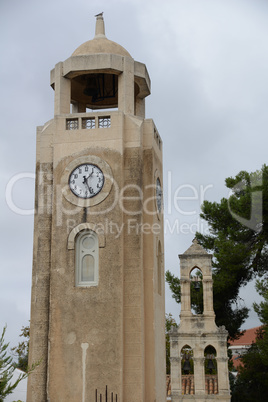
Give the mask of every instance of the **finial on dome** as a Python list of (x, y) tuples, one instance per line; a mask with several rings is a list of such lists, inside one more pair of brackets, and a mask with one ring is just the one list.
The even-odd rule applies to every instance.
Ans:
[(103, 12), (99, 13), (100, 14), (95, 15), (96, 19), (95, 36), (95, 38), (101, 37), (105, 37), (105, 29), (103, 16)]

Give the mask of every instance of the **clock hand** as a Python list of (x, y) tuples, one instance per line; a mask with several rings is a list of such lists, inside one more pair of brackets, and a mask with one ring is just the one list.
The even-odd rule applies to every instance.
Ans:
[(83, 180), (84, 178), (83, 183), (84, 184), (86, 184), (90, 192), (88, 181), (86, 180), (89, 179), (85, 177), (87, 176), (83, 176)]
[(84, 176), (83, 175), (84, 179), (83, 183), (86, 183), (89, 190), (90, 194), (94, 194), (92, 193), (94, 192), (92, 187), (90, 187), (88, 183), (88, 179), (93, 175), (93, 170), (92, 172), (88, 177)]
[(87, 183), (88, 187), (89, 187), (88, 183), (88, 179), (93, 175), (93, 169), (90, 175), (89, 173), (89, 175), (86, 179), (85, 175), (84, 177)]

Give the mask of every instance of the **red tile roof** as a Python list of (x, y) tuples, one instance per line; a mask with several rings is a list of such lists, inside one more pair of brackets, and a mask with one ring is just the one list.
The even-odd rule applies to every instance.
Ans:
[(261, 326), (253, 328), (252, 328), (245, 331), (244, 333), (240, 338), (229, 342), (230, 344), (230, 346), (249, 346), (255, 341), (256, 337), (256, 332), (260, 327)]
[[(230, 347), (235, 348), (234, 350), (241, 351), (241, 354), (243, 354), (243, 350), (245, 351), (256, 339), (257, 331), (262, 327), (258, 327), (252, 328), (244, 331), (243, 335), (240, 338), (233, 341), (229, 341), (230, 345)], [(239, 366), (243, 366), (243, 363), (241, 362), (240, 355), (236, 353), (232, 355), (232, 359), (235, 370), (239, 370)]]
[(240, 355), (233, 355), (232, 358), (233, 366), (236, 371), (239, 369), (239, 366), (243, 366), (243, 363), (241, 362)]

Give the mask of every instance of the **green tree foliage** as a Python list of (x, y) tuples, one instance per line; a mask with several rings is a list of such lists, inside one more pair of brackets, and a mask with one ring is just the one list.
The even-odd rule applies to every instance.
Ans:
[[(245, 285), (254, 278), (263, 276), (267, 273), (268, 261), (268, 168), (265, 164), (261, 170), (251, 173), (242, 170), (235, 178), (226, 178), (226, 185), (230, 190), (229, 198), (223, 198), (219, 203), (215, 202), (203, 201), (201, 217), (208, 222), (210, 231), (209, 235), (196, 234), (196, 238), (205, 249), (213, 253), (213, 282), (214, 308), (216, 316), (216, 322), (218, 326), (224, 325), (228, 331), (231, 338), (235, 338), (248, 315), (248, 309), (240, 303), (239, 292), (241, 287)], [(180, 281), (168, 271), (166, 277), (176, 301), (180, 302)]]
[(173, 327), (177, 328), (177, 324), (176, 322), (170, 313), (166, 315), (165, 333), (166, 335), (166, 374), (170, 374), (170, 344), (169, 333)]
[(262, 401), (267, 397), (268, 393), (268, 282), (267, 279), (264, 281), (257, 281), (257, 291), (264, 297), (264, 301), (259, 304), (254, 303), (254, 308), (258, 315), (263, 325), (258, 332), (256, 341), (242, 357), (241, 356), (242, 365), (239, 370), (239, 373), (236, 381), (233, 386), (232, 393), (232, 402), (254, 402), (258, 400)]
[[(41, 361), (35, 362), (30, 368), (28, 365), (29, 334), (29, 327), (27, 326), (22, 328), (20, 336), (24, 336), (27, 340), (19, 344), (17, 348), (10, 349), (18, 353), (18, 363), (14, 362), (11, 356), (8, 355), (8, 351), (9, 343), (5, 343), (4, 337), (6, 331), (6, 327), (4, 327), (0, 340), (0, 402), (3, 402), (6, 397), (7, 396), (12, 393), (19, 383), (22, 380), (28, 377), (32, 372), (40, 363)], [(18, 368), (24, 371), (15, 382), (11, 384), (10, 381), (16, 368)]]
[(24, 373), (12, 384), (10, 384), (10, 379), (11, 381), (15, 368), (12, 358), (8, 354), (8, 350), (9, 343), (5, 343), (4, 337), (6, 331), (6, 327), (4, 327), (0, 340), (0, 402), (3, 402), (6, 397), (13, 392), (21, 380), (22, 380), (28, 376), (28, 373)]
[(18, 360), (18, 363), (16, 364), (16, 368), (26, 372), (28, 367), (28, 362), (29, 342), (29, 333), (30, 329), (29, 326), (25, 326), (27, 327), (22, 327), (20, 336), (26, 339), (21, 342), (19, 342), (18, 346), (11, 348), (11, 351), (14, 353)]

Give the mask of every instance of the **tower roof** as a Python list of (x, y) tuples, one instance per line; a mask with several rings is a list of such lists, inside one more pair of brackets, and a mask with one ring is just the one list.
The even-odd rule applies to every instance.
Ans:
[(131, 57), (128, 51), (123, 47), (115, 42), (108, 39), (105, 35), (105, 29), (103, 17), (103, 13), (99, 13), (101, 14), (96, 15), (96, 19), (95, 36), (93, 39), (86, 42), (79, 46), (72, 54), (72, 56), (77, 56), (93, 54), (104, 53), (115, 54), (123, 56)]
[(199, 254), (205, 255), (209, 255), (205, 249), (199, 244), (196, 238), (193, 239), (193, 244), (182, 254), (185, 255), (201, 255)]

